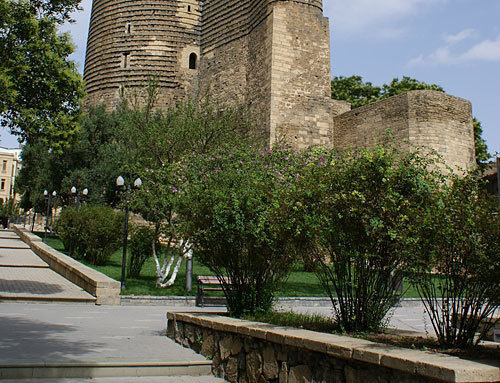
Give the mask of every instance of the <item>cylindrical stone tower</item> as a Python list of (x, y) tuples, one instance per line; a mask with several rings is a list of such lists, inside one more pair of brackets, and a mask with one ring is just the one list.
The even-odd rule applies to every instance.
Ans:
[(146, 2), (135, 0), (93, 0), (87, 47), (84, 75), (88, 97), (87, 104), (105, 104), (108, 109), (114, 108), (122, 94), (143, 88), (148, 78), (154, 77), (158, 80), (159, 92), (158, 107), (170, 102), (182, 99), (196, 91), (200, 52), (200, 5), (198, 0), (150, 0)]

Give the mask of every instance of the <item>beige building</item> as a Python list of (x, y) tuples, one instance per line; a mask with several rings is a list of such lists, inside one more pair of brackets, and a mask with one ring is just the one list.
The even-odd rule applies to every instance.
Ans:
[(20, 199), (16, 195), (14, 190), (15, 180), (18, 174), (21, 167), (21, 162), (20, 158), (21, 148), (8, 148), (0, 147), (0, 198), (4, 201), (11, 198)]

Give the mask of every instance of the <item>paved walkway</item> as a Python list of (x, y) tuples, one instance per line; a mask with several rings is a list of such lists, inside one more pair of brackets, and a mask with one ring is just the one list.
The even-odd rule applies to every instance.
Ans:
[[(5, 300), (0, 305), (0, 360), (2, 365), (11, 365), (58, 363), (62, 364), (83, 363), (132, 365), (139, 363), (207, 363), (206, 359), (178, 345), (166, 337), (166, 311), (219, 311), (223, 309), (210, 307), (202, 309), (188, 305), (180, 307), (156, 306), (107, 306), (85, 305), (75, 303), (59, 304), (54, 303), (90, 296), (54, 272), (10, 231), (0, 231), (0, 301)], [(94, 383), (154, 383), (158, 382), (201, 383), (223, 382), (211, 376), (195, 377), (177, 377), (138, 377), (49, 379), (23, 380), (1, 380), (7, 382), (43, 383), (47, 382)], [(387, 319), (390, 327), (425, 333), (433, 333), (432, 328), (422, 305), (417, 302), (404, 302), (402, 306), (392, 310)], [(319, 307), (305, 307), (293, 302), (281, 309), (331, 315), (331, 304), (324, 304)], [(38, 302), (34, 304), (19, 303), (15, 300)]]
[(86, 302), (94, 302), (95, 298), (80, 288), (50, 269), (48, 265), (33, 252), (30, 249), (14, 232), (6, 230), (0, 230), (0, 300), (45, 301)]
[[(111, 365), (171, 364), (176, 365), (207, 364), (207, 360), (189, 349), (182, 347), (166, 337), (166, 311), (164, 307), (101, 306), (76, 304), (45, 304), (1, 303), (0, 308), (0, 367), (10, 365), (21, 366), (31, 364), (84, 365), (82, 364)], [(148, 377), (138, 378), (115, 377), (117, 378), (81, 378), (42, 380), (32, 380), (38, 383), (49, 382), (78, 382), (121, 383), (160, 382), (159, 378)], [(209, 376), (202, 377), (163, 378), (162, 382), (224, 382)], [(27, 383), (31, 380), (21, 380)]]

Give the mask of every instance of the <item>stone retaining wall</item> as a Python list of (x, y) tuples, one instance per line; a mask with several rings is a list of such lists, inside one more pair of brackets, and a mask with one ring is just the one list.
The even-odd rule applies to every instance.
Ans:
[(96, 297), (96, 304), (101, 305), (120, 305), (120, 282), (116, 281), (97, 271), (80, 263), (74, 259), (53, 249), (44, 243), (41, 238), (35, 235), (18, 225), (12, 225), (14, 231), (19, 235), (22, 240), (30, 246), (32, 251), (45, 261), (49, 266), (53, 270), (92, 295)]
[(179, 343), (196, 351), (213, 360), (212, 369), (214, 374), (230, 382), (246, 383), (269, 382), (289, 383), (304, 382), (329, 382), (353, 383), (384, 382), (388, 383), (455, 382), (500, 382), (500, 369), (495, 366), (479, 363), (441, 354), (399, 348), (345, 336), (321, 333), (229, 318), (221, 316), (196, 313), (168, 313), (167, 336)]

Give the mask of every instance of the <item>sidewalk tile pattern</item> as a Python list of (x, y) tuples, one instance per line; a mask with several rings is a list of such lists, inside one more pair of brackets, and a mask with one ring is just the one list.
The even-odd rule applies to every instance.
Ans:
[(60, 299), (69, 300), (78, 300), (82, 299), (95, 300), (92, 296), (67, 280), (52, 270), (45, 268), (21, 267), (0, 267), (0, 298), (37, 299), (50, 299), (56, 300)]
[(20, 267), (49, 267), (47, 263), (30, 250), (28, 249), (10, 249), (0, 248), (0, 267), (4, 266), (11, 267), (15, 266)]
[(33, 252), (29, 248), (16, 234), (10, 231), (1, 230), (0, 233), (0, 300), (5, 299), (56, 301), (60, 300), (65, 301), (85, 301), (94, 302), (95, 298), (57, 273), (48, 268), (48, 265)]

